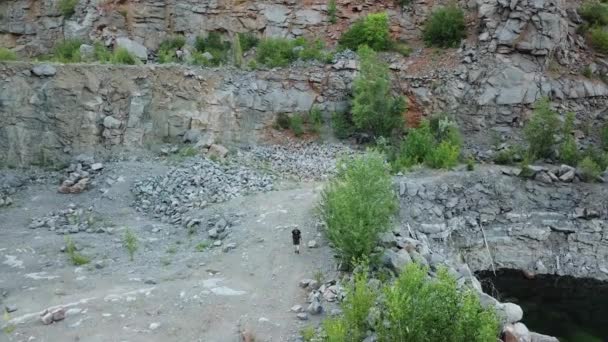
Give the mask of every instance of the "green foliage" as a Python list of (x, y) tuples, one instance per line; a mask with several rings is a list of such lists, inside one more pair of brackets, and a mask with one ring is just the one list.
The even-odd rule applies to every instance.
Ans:
[(337, 11), (336, 0), (329, 0), (327, 6), (327, 10), (330, 23), (335, 24), (337, 21), (336, 13)]
[(472, 157), (470, 156), (466, 159), (467, 171), (474, 171), (475, 167), (475, 159)]
[(332, 115), (332, 128), (335, 135), (338, 139), (345, 139), (349, 137), (354, 133), (355, 129), (354, 125), (352, 121), (346, 112), (333, 112)]
[(90, 258), (81, 254), (77, 251), (76, 246), (72, 239), (68, 237), (65, 238), (66, 247), (65, 251), (73, 265), (77, 266), (81, 266), (89, 263), (90, 262)]
[(17, 60), (17, 56), (12, 50), (5, 48), (0, 48), (0, 61), (13, 61)]
[(291, 120), (290, 122), (290, 117), (285, 113), (279, 113), (276, 118), (275, 123), (275, 128), (278, 129), (288, 129), (290, 126)]
[(170, 63), (179, 62), (178, 58), (176, 54), (176, 51), (183, 48), (186, 42), (185, 38), (182, 36), (178, 36), (170, 38), (163, 40), (159, 46), (158, 53), (158, 59), (159, 63)]
[(117, 48), (114, 52), (111, 61), (112, 64), (117, 64), (134, 65), (138, 64), (138, 60), (137, 57), (133, 56), (127, 49), (123, 48)]
[(381, 51), (388, 50), (391, 46), (391, 41), (389, 33), (389, 22), (387, 13), (375, 13), (369, 14), (364, 18), (358, 20), (339, 38), (339, 44), (341, 47), (350, 49), (354, 51), (358, 50), (360, 45), (366, 45), (376, 51)]
[(61, 14), (65, 16), (66, 17), (71, 17), (75, 12), (75, 8), (78, 3), (78, 0), (59, 0), (59, 4), (58, 4)]
[(316, 333), (314, 327), (312, 326), (308, 326), (304, 328), (303, 328), (300, 333), (304, 342), (311, 342), (315, 336)]
[(399, 153), (394, 163), (396, 169), (408, 168), (414, 165), (424, 163), (428, 166), (434, 168), (451, 168), (457, 165), (461, 149), (462, 141), (458, 128), (455, 123), (445, 117), (436, 117), (429, 121), (424, 120), (419, 127), (410, 129), (406, 138), (402, 143)]
[(191, 146), (188, 146), (181, 148), (178, 153), (179, 156), (184, 158), (196, 156), (198, 154), (198, 150), (195, 147)]
[(597, 1), (591, 0), (587, 0), (579, 9), (578, 11), (582, 18), (591, 26), (601, 26), (608, 25), (608, 4), (604, 4)]
[(601, 127), (600, 132), (600, 137), (601, 145), (603, 149), (608, 151), (608, 122)]
[(216, 32), (210, 32), (207, 37), (197, 37), (195, 43), (195, 49), (201, 53), (201, 54), (207, 52), (213, 56), (213, 58), (209, 60), (201, 56), (202, 59), (197, 60), (203, 65), (210, 65), (217, 66), (226, 63), (228, 60), (229, 52), (231, 48), (230, 42), (222, 41), (221, 35)]
[(582, 75), (586, 77), (587, 78), (593, 78), (593, 73), (592, 69), (588, 66), (585, 66), (582, 71)]
[(129, 254), (130, 260), (133, 261), (134, 259), (134, 255), (138, 248), (138, 240), (134, 233), (129, 229), (126, 229), (125, 233), (123, 237), (123, 245)]
[(589, 148), (584, 152), (584, 157), (587, 157), (594, 161), (597, 164), (601, 170), (608, 168), (608, 152), (605, 152), (600, 149), (593, 148)]
[(579, 163), (578, 167), (580, 170), (582, 176), (585, 181), (592, 182), (596, 180), (600, 175), (602, 171), (600, 167), (591, 157), (587, 156)]
[(354, 82), (354, 95), (352, 111), (352, 118), (356, 128), (371, 133), (376, 136), (383, 136), (388, 137), (394, 129), (400, 129), (403, 125), (402, 113), (407, 109), (404, 97), (393, 97), (391, 94), (391, 84), (388, 66), (377, 58), (376, 53), (369, 47), (362, 45), (358, 51), (360, 58), (360, 71)]
[(493, 159), (494, 163), (501, 165), (512, 165), (515, 161), (516, 151), (513, 147), (508, 147), (498, 151), (494, 154)]
[(271, 67), (281, 67), (286, 66), (298, 59), (307, 60), (318, 60), (326, 63), (330, 58), (331, 54), (323, 52), (324, 46), (323, 42), (319, 40), (311, 41), (301, 37), (293, 40), (281, 38), (267, 38), (260, 41), (257, 51), (256, 59), (258, 63)]
[(69, 39), (60, 42), (55, 45), (53, 52), (53, 60), (63, 63), (77, 63), (81, 61), (80, 51), (80, 47), (83, 43), (80, 39)]
[(238, 34), (234, 36), (233, 47), (234, 62), (235, 66), (236, 66), (240, 68), (242, 66), (243, 62), (243, 51), (241, 46), (240, 37)]
[(569, 112), (566, 116), (562, 131), (563, 136), (563, 140), (559, 148), (559, 158), (561, 162), (570, 165), (576, 165), (579, 159), (579, 153), (575, 138), (572, 133), (574, 127), (575, 113)]
[(321, 110), (317, 107), (313, 107), (309, 113), (309, 123), (311, 126), (311, 131), (316, 133), (320, 132), (323, 123), (323, 119)]
[(524, 135), (528, 144), (528, 153), (533, 158), (548, 158), (552, 157), (555, 143), (555, 136), (558, 132), (560, 123), (556, 112), (551, 109), (549, 100), (545, 98), (536, 103), (536, 107), (530, 120), (524, 128)]
[(426, 156), (425, 160), (425, 164), (431, 168), (442, 169), (448, 169), (452, 168), (458, 164), (458, 160), (460, 152), (460, 145), (455, 145), (448, 141), (442, 141), (439, 145), (432, 149), (430, 153)]
[(325, 332), (326, 337), (325, 341), (330, 342), (342, 342), (349, 341), (349, 333), (351, 333), (347, 330), (346, 321), (342, 318), (332, 318), (326, 319), (323, 323), (323, 328)]
[(608, 29), (605, 27), (595, 27), (590, 30), (589, 39), (591, 44), (596, 51), (604, 54), (608, 53)]
[(363, 341), (367, 330), (367, 320), (370, 309), (374, 304), (376, 300), (377, 294), (368, 284), (368, 275), (369, 269), (364, 263), (363, 265), (358, 266), (353, 276), (353, 280), (346, 290), (346, 298), (342, 305), (342, 308), (349, 333), (349, 338), (353, 341)]
[(248, 33), (238, 33), (239, 38), (243, 52), (246, 52), (258, 45), (259, 41), (259, 39), (255, 34), (247, 32)]
[(254, 60), (250, 60), (247, 65), (248, 69), (252, 70), (256, 70), (258, 67), (258, 65), (256, 61)]
[(483, 310), (475, 294), (471, 290), (459, 291), (455, 279), (449, 275), (446, 269), (440, 269), (437, 274), (437, 278), (433, 280), (427, 280), (427, 270), (411, 262), (393, 284), (384, 288), (385, 300), (384, 317), (389, 324), (381, 324), (377, 327), (379, 341), (416, 341), (425, 342), (444, 341), (448, 342), (475, 341), (484, 342), (496, 340), (499, 327), (498, 321), (492, 309)]
[(206, 250), (210, 245), (211, 244), (207, 241), (204, 241), (199, 243), (195, 246), (195, 250), (198, 252), (202, 252)]
[(392, 50), (404, 56), (408, 56), (411, 54), (412, 50), (406, 43), (402, 42), (392, 42), (391, 49)]
[(94, 49), (94, 59), (102, 63), (107, 63), (111, 62), (113, 56), (112, 52), (107, 49), (103, 44), (99, 42), (95, 42), (93, 45)]
[(295, 135), (299, 137), (300, 136), (304, 133), (303, 120), (302, 116), (296, 114), (296, 115), (291, 116), (289, 122), (289, 126), (292, 131)]
[(460, 43), (462, 39), (466, 37), (466, 25), (463, 11), (455, 5), (450, 5), (435, 10), (425, 24), (423, 31), (423, 38), (427, 45), (444, 48), (457, 47)]
[(330, 181), (322, 195), (321, 210), (322, 217), (327, 225), (326, 235), (333, 244), (340, 258), (344, 261), (349, 262), (371, 254), (377, 244), (378, 235), (390, 228), (390, 221), (397, 207), (395, 195), (392, 188), (392, 181), (382, 154), (372, 151), (363, 155), (343, 160), (338, 163), (338, 172), (334, 179)]

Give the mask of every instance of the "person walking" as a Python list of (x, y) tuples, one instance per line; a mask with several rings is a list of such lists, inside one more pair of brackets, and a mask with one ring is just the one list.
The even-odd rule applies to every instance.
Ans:
[(294, 247), (294, 252), (297, 254), (301, 253), (300, 252), (300, 251), (301, 231), (296, 227), (292, 230), (292, 240)]

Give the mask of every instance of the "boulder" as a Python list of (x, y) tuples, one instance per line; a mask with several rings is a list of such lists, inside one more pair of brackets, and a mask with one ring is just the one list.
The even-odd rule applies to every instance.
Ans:
[(209, 149), (208, 153), (208, 156), (212, 157), (225, 158), (229, 151), (227, 148), (221, 145), (217, 144), (212, 144)]
[(34, 67), (33, 66), (32, 73), (35, 75), (41, 77), (47, 77), (54, 76), (56, 73), (56, 68), (51, 65), (46, 64), (42, 64)]
[(394, 252), (393, 250), (387, 249), (384, 253), (382, 258), (384, 265), (391, 269), (397, 273), (401, 273), (405, 266), (412, 262), (410, 255), (404, 250), (399, 250), (399, 252)]
[(147, 48), (143, 45), (137, 42), (125, 37), (118, 37), (116, 40), (116, 45), (117, 47), (126, 49), (129, 53), (141, 60), (145, 62), (148, 58), (148, 52)]
[(530, 332), (530, 334), (531, 342), (558, 342), (560, 341), (556, 338), (551, 336), (539, 334), (538, 333)]
[(515, 323), (520, 321), (523, 317), (523, 311), (519, 305), (512, 303), (503, 303), (496, 306), (506, 323)]
[(526, 326), (520, 322), (515, 324), (508, 324), (503, 328), (502, 337), (503, 342), (531, 342), (531, 338), (530, 333)]

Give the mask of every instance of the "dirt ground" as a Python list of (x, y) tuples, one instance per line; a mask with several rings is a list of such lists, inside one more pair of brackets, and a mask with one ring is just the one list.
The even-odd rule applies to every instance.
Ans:
[[(0, 210), (0, 306), (17, 308), (0, 319), (0, 341), (239, 341), (241, 330), (251, 331), (257, 341), (296, 341), (303, 326), (318, 324), (319, 316), (309, 316), (309, 321), (299, 321), (290, 308), (298, 303), (306, 308), (306, 291), (298, 287), (299, 280), (323, 272), (326, 278), (335, 276), (332, 252), (317, 231), (313, 211), (319, 196), (321, 183), (304, 183), (284, 185), (275, 191), (239, 197), (225, 203), (212, 205), (199, 211), (202, 217), (227, 216), (234, 220), (228, 236), (219, 247), (196, 248), (201, 242), (210, 241), (203, 227), (192, 234), (184, 227), (165, 224), (132, 208), (131, 184), (139, 179), (165, 173), (168, 167), (157, 162), (124, 162), (108, 163), (105, 168), (122, 179), (103, 193), (97, 188), (75, 195), (59, 194), (55, 183), (29, 185), (20, 189), (14, 197), (15, 204)], [(66, 209), (72, 203), (86, 208), (90, 206), (115, 226), (112, 233), (78, 233), (69, 235), (91, 262), (82, 266), (74, 266), (60, 249), (65, 245), (65, 237), (45, 228), (29, 229), (31, 218), (47, 215), (50, 211)], [(305, 243), (313, 238), (321, 244), (318, 249), (303, 248), (301, 255), (293, 254), (290, 232), (292, 225), (299, 225)], [(63, 306), (67, 311), (67, 319), (44, 326), (39, 317), (40, 312), (53, 306)], [(123, 244), (123, 234), (127, 227), (137, 235), (139, 246), (132, 262)], [(236, 248), (225, 253), (224, 245), (236, 242)]]

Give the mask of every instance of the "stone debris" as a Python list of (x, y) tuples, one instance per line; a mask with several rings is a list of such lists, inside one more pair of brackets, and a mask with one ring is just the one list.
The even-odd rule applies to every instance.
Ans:
[(62, 307), (54, 309), (51, 310), (47, 309), (42, 312), (40, 316), (43, 324), (48, 325), (54, 322), (57, 322), (62, 320), (66, 318), (66, 313), (65, 308)]
[(301, 305), (295, 305), (291, 307), (290, 311), (297, 313), (301, 312), (303, 309)]
[(10, 206), (13, 202), (12, 198), (9, 196), (0, 192), (0, 208)]
[(307, 247), (310, 248), (317, 248), (319, 247), (317, 241), (315, 240), (311, 240), (307, 243)]
[(5, 308), (6, 312), (11, 313), (17, 311), (18, 309), (16, 305), (8, 304), (4, 306), (6, 307)]
[(172, 168), (166, 175), (153, 177), (136, 182), (132, 189), (135, 199), (134, 205), (137, 210), (148, 213), (164, 222), (175, 224), (188, 224), (186, 214), (190, 209), (203, 208), (209, 203), (219, 203), (247, 193), (263, 192), (273, 190), (273, 177), (266, 175), (247, 167), (233, 163), (219, 164), (207, 158), (190, 158), (180, 165)]
[(299, 312), (296, 316), (298, 319), (304, 321), (304, 320), (308, 320), (308, 314), (304, 312), (300, 313)]
[(73, 163), (65, 170), (66, 176), (59, 187), (58, 192), (66, 194), (70, 193), (75, 194), (85, 191), (89, 186), (93, 178), (103, 170), (104, 166), (102, 163), (94, 162), (93, 157), (85, 155), (80, 155), (75, 158), (75, 162)]
[(92, 207), (86, 208), (79, 207), (72, 203), (67, 209), (51, 212), (47, 216), (35, 218), (33, 218), (29, 226), (30, 229), (46, 228), (50, 231), (53, 231), (60, 235), (67, 234), (73, 234), (81, 232), (94, 233), (112, 233), (113, 229), (110, 223), (103, 219), (100, 214), (96, 213)]

